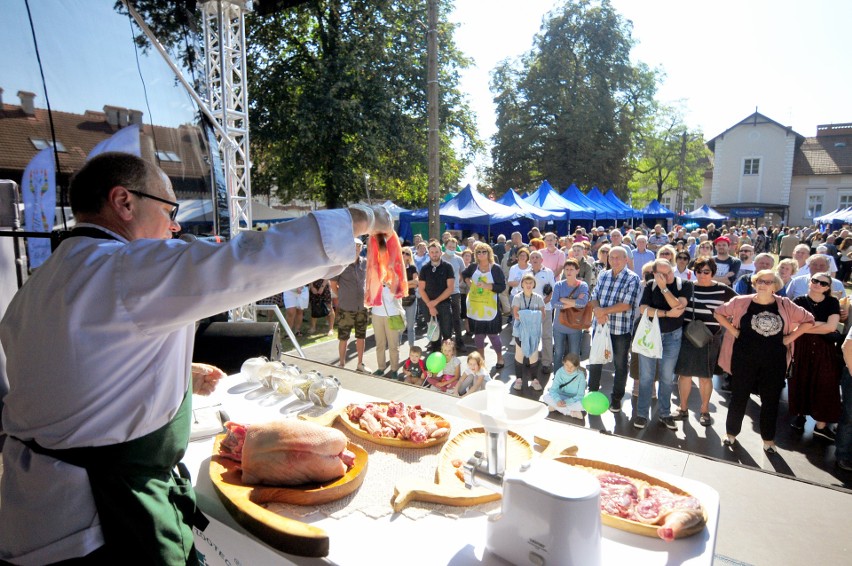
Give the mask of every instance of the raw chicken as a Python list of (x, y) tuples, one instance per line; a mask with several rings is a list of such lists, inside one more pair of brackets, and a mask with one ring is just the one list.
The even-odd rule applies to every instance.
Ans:
[(368, 403), (364, 405), (350, 404), (346, 409), (349, 420), (360, 425), (361, 429), (375, 437), (394, 438), (419, 443), (425, 442), (430, 439), (440, 438), (449, 434), (449, 422), (441, 420), (437, 421), (422, 418), (426, 412), (418, 405), (409, 406), (402, 402), (391, 401), (387, 403)]
[(298, 485), (306, 483), (327, 481), (343, 476), (354, 463), (354, 454), (346, 450), (347, 440), (344, 434), (338, 430), (321, 426), (308, 422), (289, 419), (247, 426), (231, 422), (224, 423), (229, 432), (220, 445), (220, 455), (241, 462), (242, 481), (247, 484), (286, 485)]
[(391, 232), (390, 236), (386, 238), (381, 235), (371, 235), (368, 242), (366, 278), (365, 307), (371, 307), (382, 306), (382, 291), (383, 285), (387, 285), (394, 298), (401, 298), (408, 295), (407, 277), (405, 271), (399, 239), (395, 232)]

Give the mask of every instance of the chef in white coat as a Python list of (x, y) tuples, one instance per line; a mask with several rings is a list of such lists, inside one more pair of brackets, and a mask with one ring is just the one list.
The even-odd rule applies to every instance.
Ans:
[(0, 339), (5, 350), (10, 387), (3, 414), (3, 429), (9, 436), (3, 450), (3, 473), (0, 496), (0, 559), (16, 564), (45, 564), (82, 557), (84, 563), (197, 564), (192, 539), (194, 499), (189, 482), (173, 471), (183, 454), (189, 434), (191, 366), (195, 321), (312, 281), (336, 276), (351, 260), (353, 236), (391, 230), (390, 216), (379, 206), (320, 211), (262, 232), (246, 231), (223, 245), (200, 241), (189, 243), (170, 237), (181, 228), (175, 220), (178, 206), (169, 180), (159, 168), (130, 154), (105, 153), (89, 161), (70, 183), (70, 200), (77, 224), (72, 236), (61, 244), (15, 296), (0, 324)]

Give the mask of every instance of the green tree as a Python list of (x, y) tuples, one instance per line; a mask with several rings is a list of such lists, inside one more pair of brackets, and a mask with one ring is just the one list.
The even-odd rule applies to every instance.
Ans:
[(645, 119), (651, 107), (656, 87), (656, 74), (643, 64), (631, 64), (629, 57), (634, 42), (631, 37), (632, 25), (615, 12), (609, 1), (567, 0), (547, 16), (531, 50), (517, 61), (504, 61), (493, 71), (491, 88), (495, 95), (498, 131), (493, 138), (491, 180), (498, 187), (531, 188), (546, 177), (556, 187), (564, 187), (573, 182), (581, 185), (624, 186), (631, 176), (628, 160), (638, 128)]
[[(427, 190), (426, 57), (425, 3), (413, 0), (310, 0), (302, 5), (268, 16), (249, 13), (246, 22), (253, 191), (260, 194), (275, 190), (284, 199), (298, 197), (318, 200), (331, 207), (366, 198), (365, 182), (373, 199), (390, 198), (404, 206), (425, 206)], [(453, 26), (445, 18), (452, 8), (452, 0), (440, 1), (439, 64), (441, 135), (441, 187), (456, 187), (464, 169), (483, 145), (477, 137), (474, 116), (458, 87), (459, 71), (470, 63), (453, 44)], [(159, 37), (181, 52), (183, 61), (192, 62), (185, 47), (191, 26), (180, 26), (161, 2), (142, 0), (141, 12)]]
[[(703, 141), (703, 133), (699, 130), (690, 130), (685, 123), (681, 112), (677, 108), (662, 106), (640, 131), (632, 162), (633, 177), (628, 185), (634, 195), (634, 202), (646, 203), (655, 198), (660, 201), (666, 193), (675, 192), (682, 186), (684, 199), (699, 197), (703, 186), (703, 175), (709, 164), (708, 157), (709, 153)], [(676, 198), (671, 201), (676, 205)]]

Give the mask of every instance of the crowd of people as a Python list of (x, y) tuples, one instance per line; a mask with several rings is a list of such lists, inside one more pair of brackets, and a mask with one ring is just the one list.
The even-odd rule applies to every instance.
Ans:
[[(578, 229), (566, 237), (534, 228), (524, 237), (519, 231), (489, 243), (475, 233), (461, 241), (449, 231), (440, 240), (426, 241), (417, 235), (402, 248), (411, 295), (402, 302), (386, 293), (383, 307), (373, 307), (373, 327), (379, 322), (375, 372), (364, 365), (362, 344), (368, 319), (363, 307), (363, 281), (345, 276), (362, 268), (361, 242), (356, 242), (356, 261), (329, 286), (338, 301), (352, 291), (354, 313), (339, 305), (340, 364), (353, 326), (356, 330), (358, 369), (460, 396), (478, 391), (493, 377), (484, 364), (486, 345), (496, 352), (495, 371), (505, 367), (504, 354), (513, 354), (515, 393), (536, 398), (569, 417), (584, 419), (580, 402), (587, 391), (600, 390), (603, 363), (580, 363), (591, 339), (605, 332), (612, 344), (613, 385), (609, 395), (611, 412), (620, 412), (630, 377), (635, 382), (631, 393), (637, 398), (632, 423), (638, 429), (648, 426), (655, 410), (658, 424), (672, 430), (689, 417), (689, 397), (696, 378), (701, 403), (695, 417), (701, 426), (714, 423), (710, 404), (714, 375), (719, 376), (719, 388), (730, 396), (724, 444), (735, 444), (751, 394), (760, 395), (760, 430), (766, 453), (776, 453), (774, 438), (782, 389), (789, 385), (789, 425), (802, 433), (808, 415), (815, 421), (814, 434), (829, 443), (838, 439), (838, 464), (852, 468), (852, 435), (842, 401), (849, 405), (847, 356), (852, 362), (852, 340), (846, 342), (839, 330), (849, 314), (844, 284), (852, 266), (852, 235), (849, 230), (823, 231), (813, 228), (709, 225), (705, 228), (664, 230), (662, 226)], [(657, 355), (636, 349), (637, 328), (644, 315), (659, 332)], [(433, 375), (423, 363), (432, 352), (442, 352), (447, 364)], [(586, 326), (571, 323), (566, 313), (588, 313)], [(688, 330), (702, 325), (708, 338), (696, 341)], [(507, 324), (512, 327), (509, 345), (500, 336)], [(399, 313), (398, 327), (391, 329), (385, 320)], [(423, 334), (429, 339), (425, 349), (413, 344)], [(400, 359), (400, 345), (408, 343), (408, 359)]]

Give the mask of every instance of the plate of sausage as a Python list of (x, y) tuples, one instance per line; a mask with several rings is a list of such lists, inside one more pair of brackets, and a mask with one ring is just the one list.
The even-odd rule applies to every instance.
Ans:
[(357, 437), (377, 444), (400, 448), (427, 448), (442, 444), (449, 438), (450, 424), (444, 417), (424, 409), (419, 405), (410, 405), (397, 401), (380, 402), (376, 401), (359, 404), (350, 404), (340, 412), (339, 416), (342, 423)]

